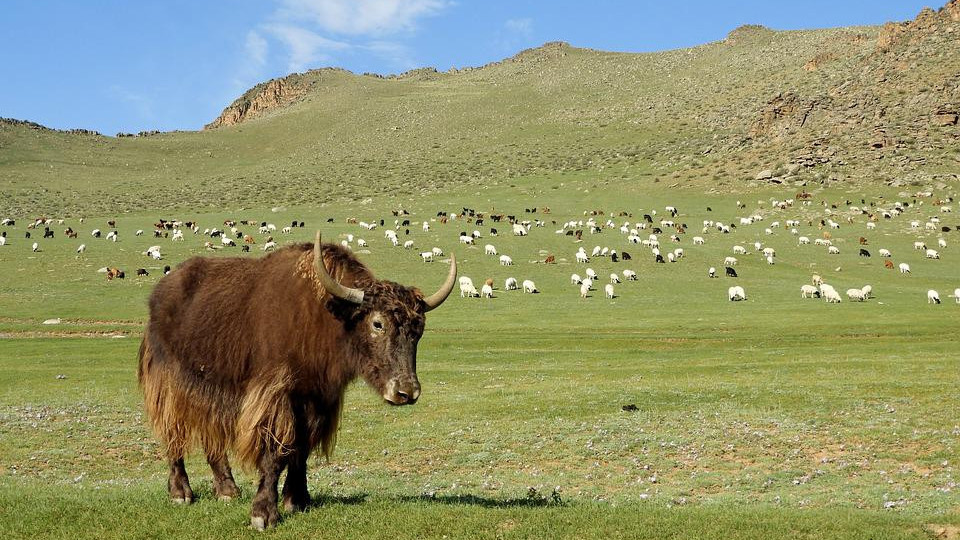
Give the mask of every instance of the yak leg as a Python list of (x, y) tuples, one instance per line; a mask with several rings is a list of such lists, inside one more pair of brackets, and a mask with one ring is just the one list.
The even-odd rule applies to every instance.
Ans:
[(239, 490), (234, 480), (229, 462), (225, 454), (219, 457), (207, 453), (207, 461), (211, 468), (213, 475), (213, 485), (215, 494), (219, 500), (231, 500), (239, 496)]
[[(301, 443), (296, 445), (296, 449), (288, 459), (287, 472), (282, 492), (284, 509), (290, 512), (306, 510), (311, 501), (307, 486), (306, 467), (309, 450), (305, 444)], [(305, 436), (301, 440), (306, 440)]]
[(263, 452), (257, 463), (260, 474), (260, 479), (257, 492), (253, 499), (251, 515), (251, 525), (254, 529), (263, 530), (267, 527), (274, 527), (279, 520), (278, 504), (278, 495), (277, 490), (279, 477), (286, 465), (286, 460), (274, 449), (270, 449)]
[(182, 455), (178, 457), (170, 459), (170, 472), (168, 480), (168, 490), (172, 501), (176, 503), (191, 503), (193, 500), (193, 494), (184, 465), (184, 461)]

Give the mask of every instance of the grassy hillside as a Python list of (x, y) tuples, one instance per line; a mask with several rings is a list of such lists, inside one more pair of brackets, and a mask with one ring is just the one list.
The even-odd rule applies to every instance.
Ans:
[(259, 85), (232, 104), (209, 130), (122, 138), (57, 132), (0, 121), (0, 190), (7, 195), (0, 203), (0, 215), (109, 213), (144, 208), (218, 208), (254, 204), (312, 204), (361, 199), (384, 193), (402, 196), (446, 186), (510, 181), (525, 176), (584, 171), (606, 180), (635, 183), (663, 182), (700, 189), (749, 189), (758, 173), (769, 169), (772, 182), (814, 183), (901, 182), (922, 184), (952, 179), (957, 166), (960, 131), (953, 116), (960, 102), (960, 48), (956, 47), (960, 13), (956, 0), (938, 13), (926, 11), (913, 22), (883, 27), (777, 32), (760, 27), (741, 27), (724, 40), (688, 49), (649, 54), (608, 53), (551, 43), (481, 68), (442, 73), (427, 69), (387, 78), (324, 68)]

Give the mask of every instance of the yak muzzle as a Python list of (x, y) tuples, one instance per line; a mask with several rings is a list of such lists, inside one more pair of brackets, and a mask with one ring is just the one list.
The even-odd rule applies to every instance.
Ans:
[(389, 403), (393, 405), (411, 405), (415, 403), (419, 397), (421, 392), (421, 388), (419, 382), (415, 379), (411, 380), (403, 381), (392, 380), (388, 383), (386, 391), (383, 394), (383, 398)]

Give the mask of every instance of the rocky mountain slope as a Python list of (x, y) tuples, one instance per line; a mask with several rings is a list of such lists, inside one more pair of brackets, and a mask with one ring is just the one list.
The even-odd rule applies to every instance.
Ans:
[(608, 182), (661, 182), (696, 189), (744, 190), (770, 183), (810, 185), (952, 181), (960, 167), (960, 0), (952, 0), (940, 10), (924, 10), (915, 20), (878, 26), (805, 31), (775, 31), (755, 25), (738, 28), (721, 41), (688, 49), (642, 54), (601, 52), (553, 42), (482, 67), (439, 72), (428, 67), (395, 76), (358, 75), (339, 69), (318, 69), (259, 84), (240, 97), (202, 131), (116, 138), (89, 133), (57, 132), (0, 120), (0, 190), (13, 195), (0, 203), (0, 213), (126, 207), (220, 207), (227, 205), (330, 202), (388, 193), (398, 198), (453, 185), (505, 182), (572, 174), (592, 176)]

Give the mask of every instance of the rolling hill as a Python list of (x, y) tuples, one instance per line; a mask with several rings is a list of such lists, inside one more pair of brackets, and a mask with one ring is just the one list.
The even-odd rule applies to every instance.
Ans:
[(641, 185), (649, 181), (702, 190), (747, 190), (764, 183), (820, 184), (872, 182), (924, 185), (955, 181), (960, 157), (960, 0), (952, 0), (938, 11), (926, 10), (911, 21), (882, 26), (779, 32), (757, 26), (741, 26), (721, 41), (686, 49), (644, 54), (601, 52), (553, 42), (482, 67), (442, 72), (427, 68), (387, 77), (324, 68), (265, 82), (249, 90), (201, 131), (110, 137), (86, 131), (56, 131), (23, 121), (0, 120), (0, 190), (7, 195), (0, 203), (0, 215), (76, 215), (146, 208), (217, 208), (255, 205), (332, 203), (384, 194), (400, 198), (463, 185), (503, 182), (519, 184), (538, 178), (573, 175)]

